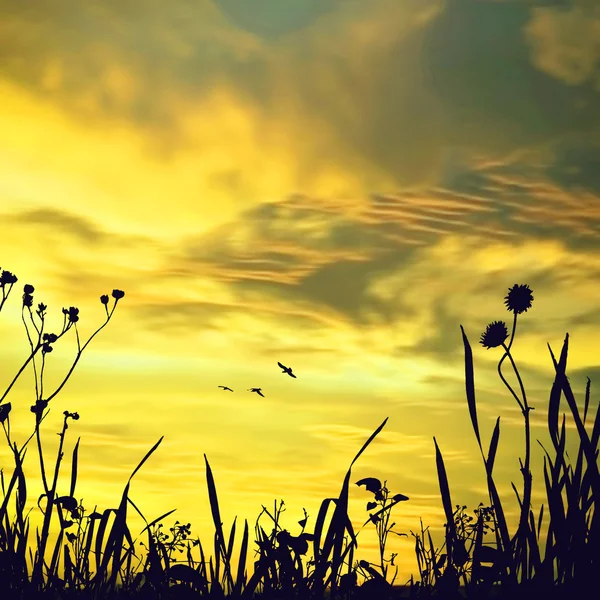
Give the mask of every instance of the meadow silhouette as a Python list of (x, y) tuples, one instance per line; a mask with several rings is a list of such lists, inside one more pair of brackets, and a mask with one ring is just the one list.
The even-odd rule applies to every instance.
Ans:
[[(209, 543), (191, 535), (191, 524), (175, 523), (166, 534), (162, 525), (175, 509), (148, 521), (129, 496), (130, 481), (159, 447), (163, 438), (147, 451), (127, 481), (118, 507), (89, 513), (76, 493), (79, 440), (72, 449), (71, 474), (59, 480), (70, 422), (79, 420), (78, 412), (64, 411), (58, 453), (53, 462), (44, 455), (41, 427), (51, 411), (51, 402), (67, 382), (89, 343), (109, 322), (125, 292), (116, 289), (101, 298), (107, 319), (82, 345), (78, 332), (79, 310), (75, 307), (63, 308), (63, 327), (59, 334), (44, 332), (47, 305), (40, 303), (34, 308), (34, 286), (25, 284), (22, 296), (22, 315), (31, 352), (0, 398), (0, 422), (14, 462), (11, 474), (2, 464), (0, 519), (0, 593), (3, 598), (249, 598), (282, 599), (434, 597), (445, 598), (523, 597), (538, 593), (548, 597), (574, 597), (593, 587), (595, 570), (600, 567), (599, 464), (600, 410), (590, 419), (590, 379), (587, 384), (582, 412), (577, 404), (566, 373), (569, 337), (567, 333), (558, 360), (548, 345), (555, 372), (547, 408), (547, 420), (552, 448), (545, 451), (543, 477), (547, 498), (536, 515), (531, 504), (532, 489), (530, 405), (512, 352), (518, 317), (532, 307), (533, 291), (526, 285), (514, 285), (505, 297), (506, 309), (514, 315), (511, 332), (502, 320), (488, 324), (479, 342), (486, 348), (503, 351), (498, 364), (498, 375), (521, 410), (525, 432), (524, 458), (520, 462), (520, 491), (512, 484), (521, 512), (516, 530), (510, 532), (493, 474), (500, 435), (499, 416), (489, 443), (481, 438), (478, 422), (472, 348), (461, 324), (461, 333), (464, 346), (466, 405), (485, 468), (490, 506), (481, 504), (468, 515), (467, 507), (453, 503), (442, 451), (434, 437), (439, 488), (445, 516), (445, 539), (437, 546), (426, 526), (412, 533), (420, 578), (401, 585), (393, 556), (385, 554), (388, 534), (400, 535), (390, 523), (393, 507), (410, 499), (387, 488), (387, 482), (373, 476), (354, 482), (365, 494), (368, 525), (375, 527), (379, 543), (379, 564), (359, 559), (358, 539), (347, 512), (353, 466), (386, 425), (387, 417), (364, 443), (350, 463), (338, 497), (324, 499), (313, 524), (306, 513), (295, 533), (283, 529), (279, 521), (284, 502), (262, 511), (255, 524), (255, 541), (251, 543), (248, 521), (244, 525), (239, 545), (235, 519), (227, 535), (222, 522), (214, 476), (205, 454), (206, 482), (215, 533)], [(35, 400), (31, 407), (33, 432), (20, 447), (11, 437), (11, 404), (6, 397), (30, 364), (35, 374)], [(44, 389), (43, 380), (46, 357), (70, 331), (77, 341), (77, 354), (63, 382), (50, 394)], [(30, 531), (30, 515), (25, 510), (29, 486), (23, 468), (28, 446), (33, 442), (38, 457), (42, 490), (37, 505), (43, 516), (42, 526)], [(574, 465), (566, 451), (566, 415), (559, 419), (563, 396), (575, 424), (579, 444)], [(18, 279), (6, 269), (0, 275), (2, 309)], [(128, 511), (135, 510), (147, 525), (134, 539), (128, 526)], [(511, 388), (501, 369), (507, 359), (516, 376), (520, 389)], [(295, 378), (291, 368), (278, 362), (283, 374)], [(253, 569), (249, 572), (246, 563), (254, 551)], [(262, 388), (247, 389), (262, 396)], [(234, 391), (223, 384), (223, 391)]]

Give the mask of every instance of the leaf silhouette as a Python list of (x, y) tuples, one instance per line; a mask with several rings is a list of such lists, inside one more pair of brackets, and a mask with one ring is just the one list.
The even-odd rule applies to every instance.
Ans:
[(406, 496), (402, 494), (397, 494), (393, 496), (392, 500), (395, 502), (406, 501), (410, 499)]
[(11, 410), (11, 404), (12, 403), (8, 402), (7, 403), (0, 406), (0, 423), (2, 423), (7, 419), (9, 414)]
[(359, 486), (365, 485), (367, 491), (374, 493), (374, 494), (380, 491), (382, 487), (381, 480), (374, 478), (370, 477), (362, 479), (355, 484)]

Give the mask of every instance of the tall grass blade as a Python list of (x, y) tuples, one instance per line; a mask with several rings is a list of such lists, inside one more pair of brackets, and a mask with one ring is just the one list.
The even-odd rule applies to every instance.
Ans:
[[(335, 502), (335, 507), (322, 550), (316, 563), (314, 575), (314, 584), (317, 595), (322, 592), (327, 583), (324, 579), (328, 565), (329, 557), (332, 552), (330, 576), (326, 579), (331, 581), (331, 594), (335, 594), (337, 585), (337, 577), (340, 569), (344, 534), (349, 522), (347, 514), (348, 506), (349, 483), (352, 467), (368, 446), (381, 431), (389, 419), (387, 417), (363, 445), (352, 461), (345, 477), (339, 497)], [(353, 529), (348, 529), (352, 544), (357, 545)], [(322, 514), (324, 506), (323, 503), (318, 517), (323, 519)], [(317, 541), (315, 534), (315, 546)]]
[(165, 436), (161, 436), (160, 438), (154, 445), (146, 454), (134, 470), (130, 476), (128, 481), (131, 482), (131, 481), (135, 475), (143, 465), (158, 447), (161, 443)]
[[(551, 354), (556, 372), (555, 383), (561, 386), (575, 422), (580, 441), (583, 446), (586, 458), (588, 469), (591, 474), (591, 485), (594, 496), (600, 497), (600, 475), (595, 455), (595, 449), (592, 445), (589, 437), (581, 419), (571, 387), (565, 373), (566, 365), (566, 358), (568, 346), (568, 333), (566, 336), (561, 355), (561, 362), (557, 364), (551, 351)], [(562, 362), (563, 355), (564, 353), (564, 363)]]
[(245, 573), (246, 565), (249, 534), (248, 524), (247, 519), (245, 519), (244, 530), (241, 547), (237, 573), (234, 590), (233, 592), (236, 597), (240, 595), (245, 581)]
[(101, 559), (102, 555), (102, 545), (105, 532), (111, 513), (116, 512), (116, 509), (105, 509), (102, 514), (96, 535), (95, 544), (96, 576), (100, 582), (103, 580), (105, 573), (102, 567), (103, 563)]
[(584, 412), (583, 421), (585, 425), (586, 421), (589, 406), (590, 398), (590, 389), (591, 381), (589, 377), (587, 377), (586, 390), (585, 394), (584, 407)]
[(559, 372), (564, 375), (566, 365), (568, 350), (568, 335), (567, 333), (561, 352), (560, 360), (557, 367), (556, 360), (549, 344), (548, 347), (554, 364), (557, 371), (551, 390), (550, 394), (548, 410), (548, 423), (549, 433), (554, 446), (557, 447), (558, 443), (558, 420), (560, 400), (562, 390), (562, 386), (559, 375)]
[(500, 430), (500, 417), (497, 417), (497, 419), (490, 443), (487, 460), (485, 462), (486, 469), (490, 477), (491, 477), (493, 470), (499, 440)]
[(226, 553), (222, 525), (216, 488), (213, 475), (206, 455), (204, 455), (206, 469), (206, 473), (208, 492), (211, 511), (219, 548), (223, 555)]
[(456, 531), (448, 480), (442, 455), (435, 438), (433, 438), (436, 452), (436, 462), (440, 492), (442, 496), (442, 502), (447, 522), (446, 529), (446, 542), (449, 564), (451, 561), (453, 545), (456, 535)]
[(74, 448), (72, 458), (71, 479), (69, 495), (70, 497), (74, 497), (75, 490), (77, 477), (78, 463), (78, 453), (80, 438), (78, 438)]
[(462, 325), (460, 325), (462, 335), (465, 354), (465, 378), (466, 394), (469, 412), (474, 431), (481, 451), (483, 453), (479, 429), (477, 415), (475, 394), (473, 361), (472, 350), (469, 342)]

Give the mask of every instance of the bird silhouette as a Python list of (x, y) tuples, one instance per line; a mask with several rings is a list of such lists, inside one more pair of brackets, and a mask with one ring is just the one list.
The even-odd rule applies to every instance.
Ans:
[(282, 373), (286, 373), (290, 376), (294, 378), (297, 376), (292, 373), (292, 368), (284, 366), (282, 363), (278, 362), (278, 366), (283, 369)]
[(219, 385), (218, 387), (224, 389), (222, 390), (227, 390), (232, 392), (234, 391), (230, 388), (226, 386)]
[(263, 388), (251, 388), (247, 391), (255, 392), (259, 395), (263, 397), (266, 397), (262, 394), (261, 389)]

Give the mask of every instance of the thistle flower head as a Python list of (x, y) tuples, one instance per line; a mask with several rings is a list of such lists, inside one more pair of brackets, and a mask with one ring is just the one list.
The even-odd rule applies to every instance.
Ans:
[(506, 324), (500, 320), (487, 325), (486, 330), (482, 335), (480, 342), (484, 347), (489, 348), (501, 346), (508, 337), (508, 332)]
[(509, 288), (509, 292), (505, 298), (505, 303), (508, 311), (513, 312), (516, 314), (520, 314), (527, 311), (531, 307), (533, 299), (532, 291), (527, 284), (523, 285), (516, 284), (511, 288)]

